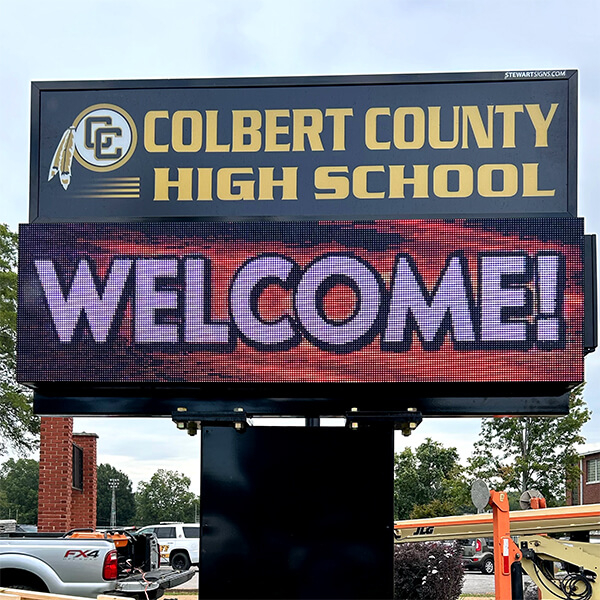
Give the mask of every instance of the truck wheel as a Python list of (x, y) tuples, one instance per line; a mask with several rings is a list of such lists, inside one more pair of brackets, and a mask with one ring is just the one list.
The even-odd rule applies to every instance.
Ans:
[(482, 573), (489, 575), (492, 575), (494, 572), (494, 560), (488, 557), (482, 562), (481, 569)]
[(26, 585), (18, 584), (16, 585), (10, 585), (10, 589), (16, 589), (28, 591), (42, 591), (38, 588), (33, 587)]
[(184, 571), (190, 568), (192, 562), (186, 552), (175, 552), (171, 557), (170, 561), (171, 567), (175, 570), (180, 571)]

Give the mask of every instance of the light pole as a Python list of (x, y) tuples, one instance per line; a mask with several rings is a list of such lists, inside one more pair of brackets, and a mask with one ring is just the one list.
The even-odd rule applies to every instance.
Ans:
[(119, 480), (115, 478), (111, 478), (109, 481), (109, 486), (111, 489), (112, 494), (111, 497), (111, 508), (110, 523), (110, 527), (113, 528), (116, 526), (116, 490), (119, 484)]

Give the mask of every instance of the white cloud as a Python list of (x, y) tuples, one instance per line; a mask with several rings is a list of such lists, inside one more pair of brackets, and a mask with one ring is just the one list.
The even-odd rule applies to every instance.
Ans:
[(191, 437), (184, 431), (177, 430), (175, 425), (169, 418), (97, 418), (74, 418), (74, 432), (84, 431), (98, 434), (97, 449), (98, 453), (97, 464), (108, 463), (127, 474), (132, 481), (135, 490), (140, 481), (148, 481), (159, 468), (176, 471), (189, 477), (192, 483), (190, 489), (198, 494), (200, 487), (200, 435)]

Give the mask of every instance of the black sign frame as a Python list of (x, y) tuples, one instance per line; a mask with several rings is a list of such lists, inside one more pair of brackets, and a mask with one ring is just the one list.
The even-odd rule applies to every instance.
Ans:
[(412, 409), (426, 417), (492, 417), (501, 415), (554, 417), (569, 414), (569, 392), (548, 384), (527, 384), (520, 386), (523, 396), (515, 396), (504, 385), (495, 386), (497, 395), (490, 397), (490, 387), (440, 386), (429, 389), (427, 394), (419, 387), (406, 384), (400, 386), (364, 384), (333, 384), (319, 387), (320, 396), (314, 395), (307, 389), (307, 397), (289, 398), (276, 389), (264, 388), (264, 395), (253, 395), (243, 388), (212, 390), (215, 394), (206, 393), (204, 389), (189, 388), (166, 389), (154, 386), (144, 390), (101, 390), (69, 385), (67, 390), (65, 384), (47, 387), (34, 391), (34, 412), (41, 415), (102, 416), (156, 416), (169, 417), (175, 414), (205, 414), (198, 420), (212, 421), (216, 415), (231, 422), (237, 417), (337, 417), (351, 415), (355, 409), (386, 414)]
[[(178, 220), (256, 218), (292, 218), (296, 219), (337, 218), (342, 214), (347, 218), (449, 218), (463, 216), (577, 216), (577, 90), (578, 72), (574, 70), (555, 71), (454, 73), (446, 74), (372, 75), (296, 77), (152, 80), (32, 82), (31, 124), (30, 222), (106, 221), (147, 220)], [(201, 215), (197, 214), (147, 215), (141, 214), (106, 215), (98, 214), (62, 216), (53, 216), (51, 207), (44, 209), (40, 185), (47, 178), (48, 157), (42, 165), (41, 154), (42, 144), (56, 146), (58, 139), (49, 140), (41, 131), (43, 98), (46, 93), (60, 92), (67, 99), (70, 93), (113, 91), (117, 94), (129, 91), (156, 93), (167, 90), (233, 90), (266, 91), (270, 88), (279, 88), (292, 91), (304, 88), (311, 90), (331, 86), (351, 92), (358, 86), (368, 86), (374, 91), (390, 86), (415, 85), (458, 84), (464, 87), (467, 99), (469, 86), (492, 83), (542, 83), (551, 81), (564, 81), (567, 86), (566, 94), (568, 106), (566, 117), (566, 180), (564, 186), (566, 197), (556, 202), (555, 210), (545, 211), (538, 206), (535, 210), (516, 208), (516, 204), (503, 209), (500, 202), (483, 212), (471, 198), (465, 199), (464, 208), (456, 209), (456, 204), (450, 206), (448, 211), (433, 212), (429, 210), (398, 213), (390, 208), (372, 209), (373, 204), (362, 212), (344, 215), (344, 207), (338, 204), (325, 204), (331, 209), (324, 209), (323, 214), (305, 215), (300, 205), (295, 215), (292, 210), (284, 215), (269, 214), (272, 204), (258, 210), (256, 214)], [(98, 210), (98, 202), (93, 202), (94, 210)], [(55, 180), (52, 187), (61, 187)], [(69, 113), (67, 121), (75, 117)]]

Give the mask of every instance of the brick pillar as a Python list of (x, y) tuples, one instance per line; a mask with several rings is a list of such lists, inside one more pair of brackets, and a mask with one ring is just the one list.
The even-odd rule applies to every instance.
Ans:
[[(97, 460), (97, 434), (73, 433), (73, 419), (69, 417), (42, 417), (41, 422), (40, 449), (40, 468), (38, 510), (38, 532), (64, 532), (74, 528), (94, 528), (96, 524), (97, 482), (96, 464)], [(83, 449), (83, 481), (82, 490), (73, 489), (73, 443)]]
[(40, 444), (40, 464), (38, 510), (38, 531), (43, 532), (68, 531), (71, 523), (72, 464), (73, 419), (61, 417), (42, 417), (41, 421)]
[(95, 528), (96, 524), (97, 500), (97, 435), (86, 433), (75, 433), (73, 436), (73, 443), (83, 449), (83, 483), (82, 490), (73, 489), (71, 500), (71, 528)]

